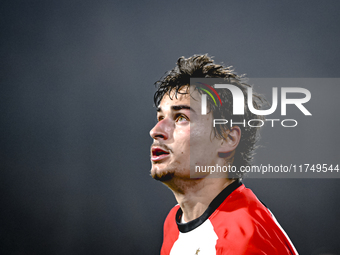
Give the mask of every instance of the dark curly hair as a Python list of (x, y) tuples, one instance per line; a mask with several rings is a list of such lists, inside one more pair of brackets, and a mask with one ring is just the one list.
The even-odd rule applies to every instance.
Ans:
[[(232, 68), (221, 65), (215, 64), (212, 58), (206, 55), (195, 55), (188, 58), (180, 57), (177, 62), (177, 66), (173, 69), (165, 74), (162, 78), (155, 83), (157, 90), (154, 95), (154, 103), (157, 108), (166, 92), (171, 96), (171, 92), (175, 90), (175, 97), (179, 93), (183, 93), (179, 91), (182, 87), (190, 84), (190, 78), (223, 78), (224, 83), (232, 84), (240, 88), (245, 96), (245, 102), (247, 102), (247, 88), (252, 87), (244, 82), (245, 78), (236, 74)], [(233, 100), (231, 92), (227, 89), (219, 90), (219, 94), (222, 101), (222, 105), (215, 105), (213, 101), (208, 96), (208, 106), (210, 111), (212, 111), (214, 119), (226, 119), (228, 120), (232, 118), (233, 122), (243, 122), (243, 120), (259, 119), (264, 120), (263, 116), (259, 116), (250, 112), (246, 103), (244, 107), (245, 111), (244, 115), (233, 115), (232, 111), (233, 107)], [(240, 166), (250, 166), (254, 155), (255, 145), (259, 138), (259, 128), (238, 125), (241, 130), (241, 137), (240, 142), (235, 152), (233, 164), (238, 170)], [(230, 128), (229, 123), (225, 125), (217, 125), (214, 129), (215, 136), (221, 139), (227, 139), (224, 135), (226, 130)], [(266, 101), (262, 96), (253, 92), (253, 105), (255, 109), (259, 109)], [(196, 88), (200, 94), (202, 90)], [(236, 176), (243, 177), (240, 173)], [(188, 90), (184, 93), (190, 93)]]

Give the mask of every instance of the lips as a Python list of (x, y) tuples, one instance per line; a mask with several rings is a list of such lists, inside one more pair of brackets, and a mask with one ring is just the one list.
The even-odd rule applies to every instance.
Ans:
[(170, 152), (166, 150), (159, 147), (152, 147), (151, 152), (151, 160), (154, 162), (160, 161), (166, 159), (168, 156), (169, 158)]

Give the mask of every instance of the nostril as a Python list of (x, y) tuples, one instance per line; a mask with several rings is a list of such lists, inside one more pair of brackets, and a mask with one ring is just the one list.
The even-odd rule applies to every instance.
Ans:
[(166, 137), (162, 134), (158, 134), (153, 137), (155, 138), (160, 138), (164, 139)]

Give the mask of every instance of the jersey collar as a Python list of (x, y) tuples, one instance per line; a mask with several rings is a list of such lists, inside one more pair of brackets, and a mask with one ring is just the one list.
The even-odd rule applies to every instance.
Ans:
[(180, 232), (185, 233), (190, 231), (196, 228), (205, 222), (210, 216), (223, 202), (230, 194), (240, 186), (242, 185), (242, 182), (241, 182), (237, 180), (235, 181), (229, 185), (216, 196), (209, 205), (208, 207), (203, 214), (199, 217), (189, 222), (185, 223), (181, 223), (181, 218), (183, 213), (181, 208), (179, 208), (176, 214), (176, 221), (178, 228)]

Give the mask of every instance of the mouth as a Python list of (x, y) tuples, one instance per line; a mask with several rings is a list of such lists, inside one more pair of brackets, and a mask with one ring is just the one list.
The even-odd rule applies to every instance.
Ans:
[(159, 147), (152, 147), (151, 152), (151, 161), (155, 162), (163, 160), (170, 156), (170, 152)]

